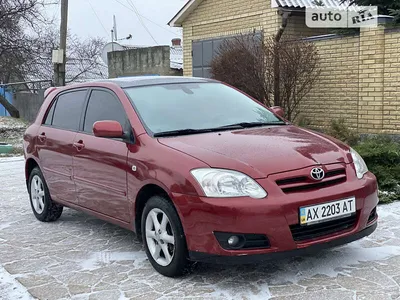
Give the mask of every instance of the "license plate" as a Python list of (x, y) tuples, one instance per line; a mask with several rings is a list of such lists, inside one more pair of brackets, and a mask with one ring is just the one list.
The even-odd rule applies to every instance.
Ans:
[(303, 225), (310, 225), (310, 224), (322, 222), (338, 218), (342, 218), (351, 215), (356, 212), (356, 199), (353, 197), (345, 199), (336, 201), (312, 206), (304, 207), (300, 207), (300, 224)]

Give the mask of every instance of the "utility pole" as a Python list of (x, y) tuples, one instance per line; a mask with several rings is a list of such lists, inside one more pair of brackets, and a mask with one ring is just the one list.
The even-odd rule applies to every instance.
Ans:
[(118, 38), (117, 27), (116, 17), (114, 14), (113, 17), (113, 28), (116, 42), (117, 40), (118, 42)]
[(66, 80), (66, 59), (67, 35), (68, 13), (68, 0), (61, 0), (61, 14), (60, 37), (60, 45), (59, 50), (53, 51), (53, 59), (55, 75), (54, 81), (56, 86), (65, 86)]

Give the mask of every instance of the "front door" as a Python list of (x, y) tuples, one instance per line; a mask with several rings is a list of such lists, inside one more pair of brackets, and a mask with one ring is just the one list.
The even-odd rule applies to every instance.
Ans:
[(40, 126), (37, 144), (38, 148), (38, 154), (41, 164), (41, 168), (47, 183), (51, 197), (55, 200), (59, 200), (76, 203), (76, 196), (75, 185), (73, 181), (73, 160), (74, 150), (73, 143), (78, 130), (85, 100), (87, 93), (86, 89), (67, 91), (59, 95), (53, 102), (41, 127)]
[(125, 128), (130, 125), (123, 107), (116, 95), (108, 90), (98, 89), (93, 89), (88, 100), (86, 112), (83, 123), (83, 132), (78, 133), (75, 137), (74, 176), (79, 205), (112, 218), (129, 223), (131, 220), (129, 203), (127, 197), (127, 161), (128, 149), (127, 145), (124, 141), (116, 139), (99, 138), (93, 135), (93, 125), (96, 121), (107, 120), (111, 120), (118, 121)]

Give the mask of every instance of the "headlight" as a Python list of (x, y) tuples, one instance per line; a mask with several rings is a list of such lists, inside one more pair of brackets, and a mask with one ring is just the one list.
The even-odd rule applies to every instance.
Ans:
[(191, 171), (191, 173), (201, 186), (204, 192), (207, 197), (238, 197), (247, 196), (258, 199), (265, 198), (267, 194), (264, 189), (257, 184), (253, 179), (246, 175), (236, 171), (219, 169), (205, 168), (207, 169), (196, 169)]
[(359, 179), (362, 179), (364, 175), (368, 172), (368, 169), (366, 164), (363, 159), (354, 149), (350, 149), (350, 151), (356, 171), (356, 174)]

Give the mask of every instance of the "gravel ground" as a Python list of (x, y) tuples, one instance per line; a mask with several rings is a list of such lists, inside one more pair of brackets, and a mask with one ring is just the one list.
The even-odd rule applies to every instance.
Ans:
[(355, 299), (400, 299), (400, 203), (380, 207), (378, 211), (380, 218), (378, 230), (368, 238), (342, 247), (321, 252), (317, 255), (271, 262), (266, 264), (239, 266), (197, 265), (192, 274), (180, 279), (165, 278), (154, 271), (147, 260), (141, 245), (135, 243), (131, 232), (72, 210), (66, 209), (58, 222), (47, 224), (38, 222), (31, 212), (23, 174), (24, 163), (22, 158), (0, 159), (0, 299), (8, 300), (21, 299), (101, 299), (109, 300), (136, 299), (283, 299), (336, 299), (340, 300)]

